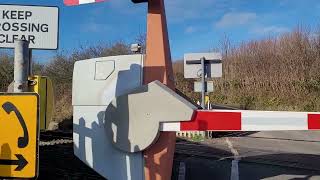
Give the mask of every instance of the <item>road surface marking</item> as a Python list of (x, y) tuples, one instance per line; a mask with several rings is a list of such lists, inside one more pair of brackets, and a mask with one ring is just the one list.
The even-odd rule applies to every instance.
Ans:
[(131, 180), (131, 166), (130, 157), (128, 156), (126, 156), (126, 160), (127, 170), (127, 176), (128, 180)]
[(226, 138), (226, 142), (230, 150), (234, 157), (234, 160), (232, 160), (231, 173), (230, 180), (239, 180), (239, 169), (238, 164), (240, 159), (238, 151), (234, 148), (230, 140), (228, 139), (230, 138)]
[(178, 180), (185, 180), (186, 168), (186, 166), (184, 162), (180, 162), (179, 169), (179, 173)]

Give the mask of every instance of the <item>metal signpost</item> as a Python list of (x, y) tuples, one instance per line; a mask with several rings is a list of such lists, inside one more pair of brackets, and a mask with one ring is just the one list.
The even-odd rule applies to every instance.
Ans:
[(0, 177), (7, 178), (33, 178), (37, 177), (38, 171), (38, 126), (38, 118), (39, 108), (38, 95), (34, 93), (24, 93), (22, 94), (0, 94), (0, 137), (1, 141), (0, 144), (1, 148), (0, 161)]
[(185, 54), (184, 59), (184, 74), (185, 78), (197, 78), (201, 77), (201, 91), (202, 95), (201, 106), (203, 109), (207, 109), (205, 107), (205, 96), (208, 91), (206, 80), (206, 78), (222, 77), (222, 55), (219, 53), (192, 53), (188, 54)]
[(205, 62), (206, 78), (215, 78), (222, 77), (222, 55), (219, 53), (190, 53), (184, 55), (184, 77), (189, 79), (200, 78), (201, 76), (203, 67), (201, 63), (201, 58), (205, 57)]

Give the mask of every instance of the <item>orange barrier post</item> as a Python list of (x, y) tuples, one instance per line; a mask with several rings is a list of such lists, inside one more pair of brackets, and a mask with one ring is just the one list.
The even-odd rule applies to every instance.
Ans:
[[(170, 50), (168, 35), (165, 12), (164, 0), (149, 0), (148, 6), (147, 27), (146, 57), (144, 64), (144, 84), (157, 80), (165, 84), (171, 89), (175, 89)], [(145, 180), (167, 180), (171, 179), (172, 168), (174, 151), (175, 151), (175, 143), (176, 137), (175, 132), (161, 132), (160, 136), (157, 142), (151, 147), (144, 152), (145, 168)]]

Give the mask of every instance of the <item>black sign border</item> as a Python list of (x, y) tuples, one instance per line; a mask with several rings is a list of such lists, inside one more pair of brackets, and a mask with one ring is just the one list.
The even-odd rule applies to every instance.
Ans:
[[(40, 7), (57, 8), (58, 10), (58, 25), (57, 29), (58, 27), (57, 38), (57, 44), (56, 49), (52, 49), (36, 48), (29, 48), (32, 50), (57, 50), (59, 49), (60, 33), (60, 7), (58, 6), (51, 6), (35, 5), (30, 5), (14, 4), (0, 4), (1, 5), (14, 6), (18, 6), (35, 7)], [(7, 49), (13, 49), (15, 48), (4, 47), (0, 47), (0, 48)]]
[(39, 137), (40, 132), (39, 130), (40, 106), (39, 102), (40, 104), (39, 94), (35, 93), (25, 92), (27, 93), (12, 93), (0, 92), (0, 96), (24, 96), (28, 95), (29, 96), (35, 96), (37, 99), (37, 123), (36, 132), (37, 130), (36, 137), (36, 153), (35, 172), (35, 176), (33, 177), (25, 177), (27, 178), (21, 177), (4, 177), (0, 176), (0, 178), (11, 179), (18, 179), (16, 178), (23, 179), (37, 179), (39, 174), (39, 140), (40, 140)]

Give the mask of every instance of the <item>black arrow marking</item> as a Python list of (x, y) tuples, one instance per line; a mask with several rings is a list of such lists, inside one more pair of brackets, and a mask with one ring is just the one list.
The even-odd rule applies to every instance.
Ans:
[(17, 158), (17, 160), (8, 160), (0, 159), (0, 165), (17, 165), (16, 169), (14, 170), (16, 171), (20, 171), (24, 169), (24, 168), (28, 163), (28, 161), (22, 156), (24, 155), (19, 154), (15, 154), (15, 155)]
[(29, 141), (28, 131), (24, 120), (20, 112), (16, 107), (16, 106), (9, 102), (7, 102), (2, 105), (2, 106), (5, 111), (9, 114), (12, 112), (14, 112), (16, 115), (19, 121), (22, 128), (23, 128), (24, 136), (18, 138), (18, 147), (20, 148), (24, 148), (28, 145)]

